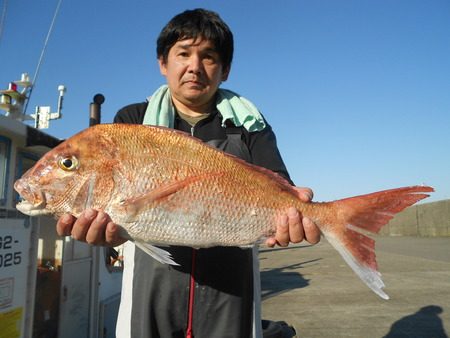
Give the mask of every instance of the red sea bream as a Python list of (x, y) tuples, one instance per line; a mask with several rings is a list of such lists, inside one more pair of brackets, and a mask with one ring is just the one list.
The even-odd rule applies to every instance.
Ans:
[(252, 165), (215, 149), (181, 132), (161, 127), (119, 124), (104, 124), (89, 128), (68, 139), (50, 151), (15, 183), (15, 188), (24, 200), (16, 206), (22, 212), (28, 215), (52, 214), (57, 217), (67, 212), (77, 216), (87, 208), (103, 209), (122, 230), (124, 234), (151, 255), (163, 263), (175, 264), (164, 250), (153, 245), (181, 245), (199, 248), (218, 246), (248, 246), (275, 234), (275, 217), (293, 205), (317, 224), (322, 233), (363, 281), (376, 293), (383, 298), (388, 299), (377, 266), (375, 254), (375, 241), (367, 236), (367, 232), (377, 233), (396, 213), (426, 197), (433, 189), (427, 186), (417, 186), (395, 189), (324, 203), (305, 203), (300, 200), (295, 189), (284, 179), (268, 170)]

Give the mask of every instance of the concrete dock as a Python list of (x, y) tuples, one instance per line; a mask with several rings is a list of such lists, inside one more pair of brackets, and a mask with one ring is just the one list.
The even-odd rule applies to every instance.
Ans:
[(262, 290), (262, 318), (274, 321), (284, 321), (294, 327), (299, 338), (316, 337), (389, 337), (414, 337), (421, 338), (450, 336), (450, 237), (377, 237), (376, 249), (379, 267), (383, 280), (386, 285), (384, 291), (390, 296), (390, 300), (383, 300), (371, 291), (353, 272), (334, 249), (324, 239), (315, 246), (304, 244), (275, 249), (261, 248), (260, 255)]

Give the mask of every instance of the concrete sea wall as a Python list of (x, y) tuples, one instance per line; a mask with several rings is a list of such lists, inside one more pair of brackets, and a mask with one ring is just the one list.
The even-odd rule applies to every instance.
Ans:
[(406, 236), (429, 237), (439, 237), (450, 236), (450, 200), (443, 200), (440, 201), (415, 205), (406, 209), (397, 215), (385, 226), (380, 230), (380, 235), (395, 236)]

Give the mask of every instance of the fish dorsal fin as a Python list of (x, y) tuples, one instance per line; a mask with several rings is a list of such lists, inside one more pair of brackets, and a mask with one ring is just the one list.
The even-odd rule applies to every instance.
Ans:
[(163, 264), (178, 265), (180, 265), (172, 259), (172, 255), (168, 252), (167, 251), (145, 242), (138, 241), (134, 241), (134, 244), (139, 248), (152, 257), (156, 260)]
[(135, 219), (137, 214), (146, 209), (151, 205), (156, 202), (163, 200), (167, 197), (198, 181), (206, 179), (215, 176), (219, 176), (223, 173), (208, 173), (204, 174), (195, 176), (190, 176), (181, 180), (177, 180), (169, 183), (164, 184), (155, 188), (148, 192), (138, 196), (129, 198), (125, 200), (120, 203), (120, 208), (124, 208), (126, 213), (128, 222), (129, 222)]

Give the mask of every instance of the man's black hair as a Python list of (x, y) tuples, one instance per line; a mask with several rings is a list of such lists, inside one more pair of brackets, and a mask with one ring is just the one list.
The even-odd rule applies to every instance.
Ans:
[(173, 17), (162, 30), (157, 40), (157, 58), (162, 57), (166, 63), (170, 48), (178, 41), (188, 39), (203, 38), (212, 42), (221, 59), (222, 64), (225, 69), (230, 67), (232, 62), (234, 46), (233, 45), (233, 34), (227, 25), (216, 12), (203, 9), (195, 9), (193, 10), (187, 10)]

